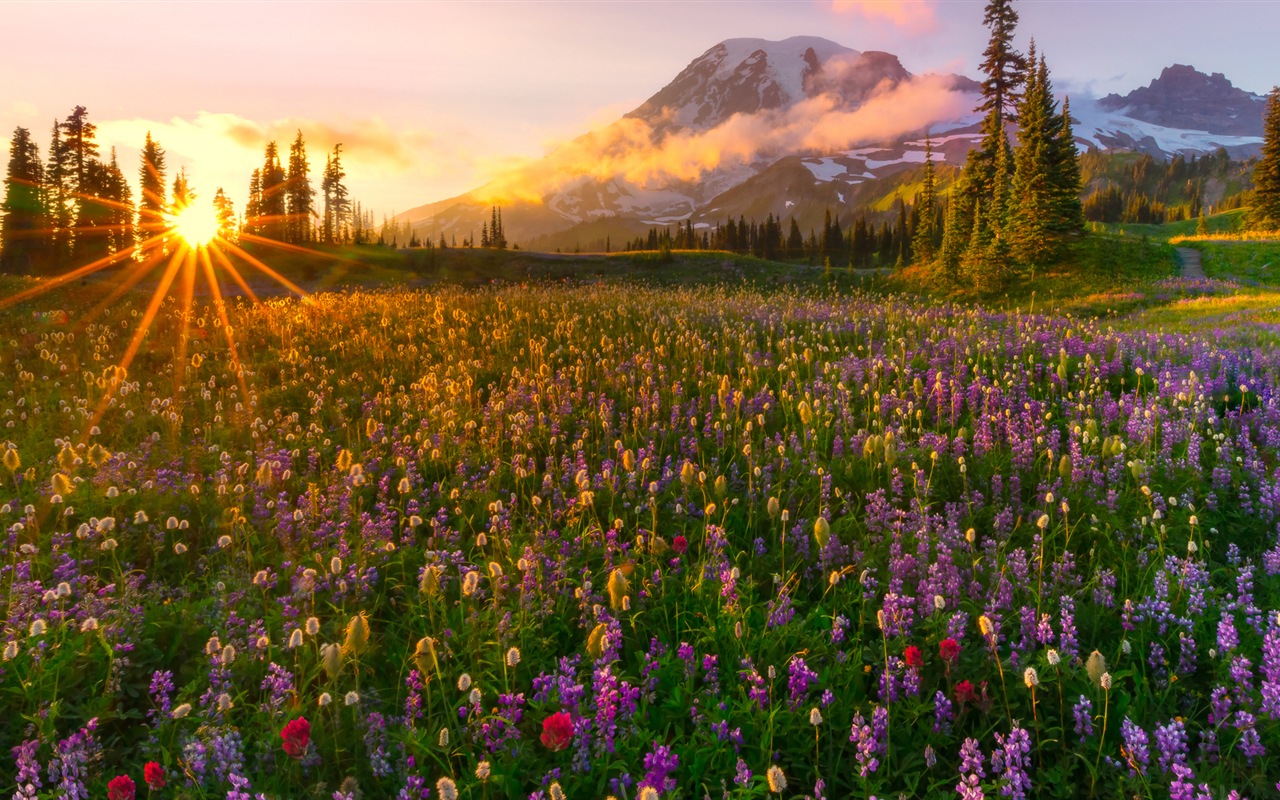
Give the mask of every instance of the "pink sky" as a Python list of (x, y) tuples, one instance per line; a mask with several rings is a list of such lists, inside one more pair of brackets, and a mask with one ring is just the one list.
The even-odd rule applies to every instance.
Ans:
[[(43, 145), (54, 118), (64, 117), (76, 103), (86, 105), (105, 145), (117, 145), (129, 177), (136, 177), (137, 149), (149, 129), (169, 152), (170, 171), (185, 165), (196, 189), (208, 195), (223, 185), (240, 208), (267, 137), (289, 140), (300, 126), (308, 140), (313, 169), (323, 167), (325, 147), (342, 140), (352, 194), (381, 215), (473, 189), (511, 160), (538, 156), (554, 145), (614, 119), (655, 92), (705, 50), (724, 38), (820, 35), (853, 48), (894, 52), (911, 72), (952, 71), (973, 75), (987, 34), (981, 25), (983, 2), (877, 2), (873, 0), (762, 0), (758, 2), (185, 2), (0, 2), (0, 28), (12, 33), (0, 51), (0, 129), (27, 126)], [(1060, 89), (1101, 94), (1144, 85), (1175, 61), (1222, 73), (1247, 90), (1264, 93), (1280, 76), (1280, 1), (1022, 0), (1019, 39), (1023, 47), (1034, 34)]]

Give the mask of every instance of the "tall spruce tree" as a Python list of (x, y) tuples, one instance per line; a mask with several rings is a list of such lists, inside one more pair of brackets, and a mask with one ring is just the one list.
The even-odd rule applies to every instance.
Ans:
[(245, 221), (244, 226), (247, 233), (257, 235), (261, 233), (261, 169), (254, 169), (251, 178), (245, 212)]
[(61, 149), (57, 156), (62, 161), (67, 174), (68, 186), (72, 193), (82, 192), (89, 182), (89, 173), (98, 157), (98, 145), (96, 141), (96, 125), (89, 122), (87, 109), (83, 106), (76, 106), (68, 117), (60, 125), (61, 133)]
[(234, 239), (236, 234), (236, 222), (234, 209), (232, 201), (227, 197), (222, 187), (218, 187), (213, 200), (213, 204), (218, 224), (218, 235), (225, 239)]
[(1057, 197), (1053, 185), (1057, 119), (1046, 64), (1042, 56), (1036, 64), (1034, 42), (1029, 51), (1029, 65), (1025, 91), (1019, 109), (1019, 145), (1015, 153), (1012, 183), (1012, 204), (1009, 215), (1011, 252), (1018, 262), (1031, 266), (1042, 265), (1052, 260), (1057, 253), (1057, 241), (1050, 230), (1056, 216)]
[(287, 180), (287, 213), (286, 240), (296, 244), (305, 244), (311, 242), (313, 238), (312, 218), (314, 214), (314, 200), (315, 192), (308, 177), (309, 169), (303, 137), (299, 129), (290, 150)]
[(44, 240), (47, 224), (42, 189), (43, 169), (38, 148), (26, 128), (16, 127), (11, 141), (3, 204), (0, 208), (5, 213), (0, 220), (0, 269), (9, 272), (31, 274), (40, 271), (47, 253)]
[[(910, 254), (904, 251), (903, 256), (904, 263), (908, 260), (918, 264), (927, 264), (933, 261), (936, 255), (934, 221), (937, 198), (935, 168), (933, 162), (931, 137), (926, 134), (926, 156), (922, 189), (915, 205), (918, 210), (918, 220), (911, 239)], [(901, 233), (906, 241), (906, 233), (905, 228)]]
[(167, 208), (165, 183), (166, 171), (166, 153), (148, 130), (142, 152), (139, 173), (140, 196), (138, 206), (138, 222), (140, 234), (143, 238), (153, 235), (164, 223), (164, 216)]
[(344, 182), (345, 175), (341, 163), (341, 143), (338, 143), (327, 160), (324, 174), (322, 178), (322, 193), (324, 200), (322, 236), (326, 244), (339, 244), (348, 242), (349, 229), (347, 225), (351, 204)]
[(280, 162), (276, 141), (272, 141), (267, 144), (264, 154), (264, 162), (260, 172), (261, 186), (259, 205), (260, 235), (264, 237), (279, 240), (285, 240), (287, 207), (286, 200), (286, 174)]
[(1076, 145), (1068, 98), (1064, 98), (1061, 113), (1056, 117), (1051, 150), (1051, 184), (1054, 195), (1054, 215), (1049, 227), (1060, 237), (1066, 237), (1084, 230), (1083, 206), (1081, 199), (1082, 182), (1079, 151)]
[(63, 265), (70, 259), (72, 238), (71, 225), (73, 220), (71, 201), (72, 197), (65, 149), (63, 145), (61, 124), (55, 119), (52, 129), (44, 185), (44, 204), (48, 229), (48, 259), (47, 268), (55, 269)]
[(185, 167), (179, 170), (175, 177), (172, 189), (172, 207), (173, 211), (180, 211), (190, 205), (195, 198), (194, 194), (190, 187), (185, 171)]
[(1274, 87), (1269, 95), (1264, 120), (1264, 141), (1261, 154), (1253, 173), (1254, 189), (1253, 224), (1257, 227), (1267, 229), (1280, 228), (1280, 87)]
[(960, 192), (955, 190), (947, 201), (943, 234), (937, 258), (936, 269), (944, 279), (954, 284), (959, 282), (962, 263), (966, 247), (959, 212)]
[(133, 248), (135, 237), (135, 218), (132, 191), (119, 165), (115, 148), (113, 146), (106, 174), (105, 198), (110, 202), (111, 252)]
[(1013, 39), (1018, 19), (1012, 0), (989, 0), (985, 8), (983, 22), (990, 31), (989, 43), (984, 51), (981, 67), (984, 77), (981, 86), (981, 101), (974, 111), (985, 112), (981, 128), (983, 136), (979, 148), (971, 152), (965, 168), (970, 175), (969, 187), (972, 194), (970, 199), (991, 197), (995, 189), (992, 185), (998, 158), (998, 148), (1003, 148), (1007, 156), (1009, 145), (1005, 129), (1006, 123), (1016, 121), (1020, 87), (1026, 71), (1026, 58), (1013, 47)]

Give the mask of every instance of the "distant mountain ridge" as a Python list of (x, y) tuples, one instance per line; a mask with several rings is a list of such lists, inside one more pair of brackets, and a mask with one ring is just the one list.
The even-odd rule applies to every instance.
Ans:
[[(958, 168), (980, 138), (975, 108), (979, 84), (965, 76), (913, 76), (892, 53), (855, 50), (820, 37), (800, 36), (783, 40), (729, 39), (708, 49), (647, 100), (607, 127), (584, 135), (520, 170), (467, 194), (415, 208), (398, 216), (422, 236), (478, 237), (491, 203), (502, 203), (508, 240), (547, 247), (624, 240), (650, 227), (691, 221), (695, 227), (708, 227), (730, 216), (796, 218), (805, 231), (819, 224), (827, 208), (844, 213), (899, 190), (910, 201), (910, 179), (924, 161), (925, 131), (930, 130), (936, 163)], [(1077, 140), (1083, 148), (1145, 152), (1158, 157), (1211, 152), (1225, 146), (1236, 158), (1255, 154), (1261, 145), (1264, 99), (1235, 87), (1222, 74), (1207, 75), (1185, 65), (1172, 65), (1148, 85), (1121, 96), (1070, 98)]]
[(1128, 117), (1170, 128), (1194, 129), (1232, 135), (1262, 137), (1265, 97), (1237, 88), (1221, 73), (1204, 74), (1191, 66), (1176, 64), (1166, 68), (1148, 86), (1137, 88), (1126, 95), (1110, 94), (1098, 101), (1099, 107), (1111, 111), (1123, 111)]

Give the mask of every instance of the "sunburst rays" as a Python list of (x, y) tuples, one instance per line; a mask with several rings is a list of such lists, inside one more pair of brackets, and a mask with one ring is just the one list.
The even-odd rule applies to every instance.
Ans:
[[(142, 209), (133, 228), (142, 235), (134, 246), (117, 250), (0, 299), (0, 312), (115, 267), (109, 279), (100, 279), (107, 292), (74, 320), (75, 328), (82, 331), (145, 281), (154, 280), (144, 311), (112, 373), (115, 387), (123, 380), (146, 345), (149, 334), (170, 299), (178, 304), (172, 313), (178, 321), (173, 363), (174, 399), (179, 401), (191, 354), (192, 320), (196, 315), (197, 287), (202, 283), (222, 329), (229, 366), (245, 398), (250, 392), (224, 293), (241, 294), (257, 304), (273, 284), (302, 299), (308, 292), (236, 241), (290, 253), (318, 256), (319, 251), (245, 232), (239, 234), (227, 228), (212, 207), (188, 203), (164, 213)], [(128, 226), (114, 225), (70, 230), (81, 241), (124, 231)], [(84, 437), (104, 419), (115, 390), (105, 392), (92, 412)], [(247, 220), (246, 229), (283, 221), (280, 217)], [(247, 275), (253, 271), (266, 279), (257, 289)], [(89, 201), (111, 205), (110, 201), (88, 196)], [(333, 261), (351, 262), (336, 254), (331, 254)], [(43, 235), (49, 231), (32, 231), (29, 235)]]

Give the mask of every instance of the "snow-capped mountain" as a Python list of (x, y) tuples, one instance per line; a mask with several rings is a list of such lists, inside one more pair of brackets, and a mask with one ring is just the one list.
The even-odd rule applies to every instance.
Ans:
[(672, 127), (710, 130), (737, 114), (750, 114), (783, 108), (835, 89), (849, 105), (857, 105), (878, 87), (893, 86), (911, 77), (894, 55), (876, 52), (862, 53), (819, 37), (799, 36), (776, 42), (753, 38), (729, 39), (714, 46), (684, 69), (673, 81), (625, 117), (644, 120), (660, 132)]
[[(929, 131), (936, 164), (959, 167), (978, 140), (977, 83), (962, 76), (915, 76), (892, 53), (860, 52), (819, 37), (795, 37), (783, 40), (731, 39), (710, 47), (653, 96), (612, 124), (561, 146), (543, 158), (468, 194), (413, 209), (399, 216), (422, 235), (477, 236), (492, 203), (503, 204), (505, 230), (509, 241), (546, 246), (628, 238), (652, 226), (691, 221), (700, 228), (733, 217), (795, 216), (806, 230), (829, 209), (845, 211), (883, 201), (900, 184), (907, 184), (925, 159), (925, 130)], [(1255, 153), (1261, 145), (1264, 99), (1236, 88), (1223, 76), (1175, 64), (1149, 85), (1122, 96), (1070, 98), (1077, 140), (1082, 148), (1143, 151), (1158, 157), (1214, 151), (1223, 146), (1237, 158)]]

